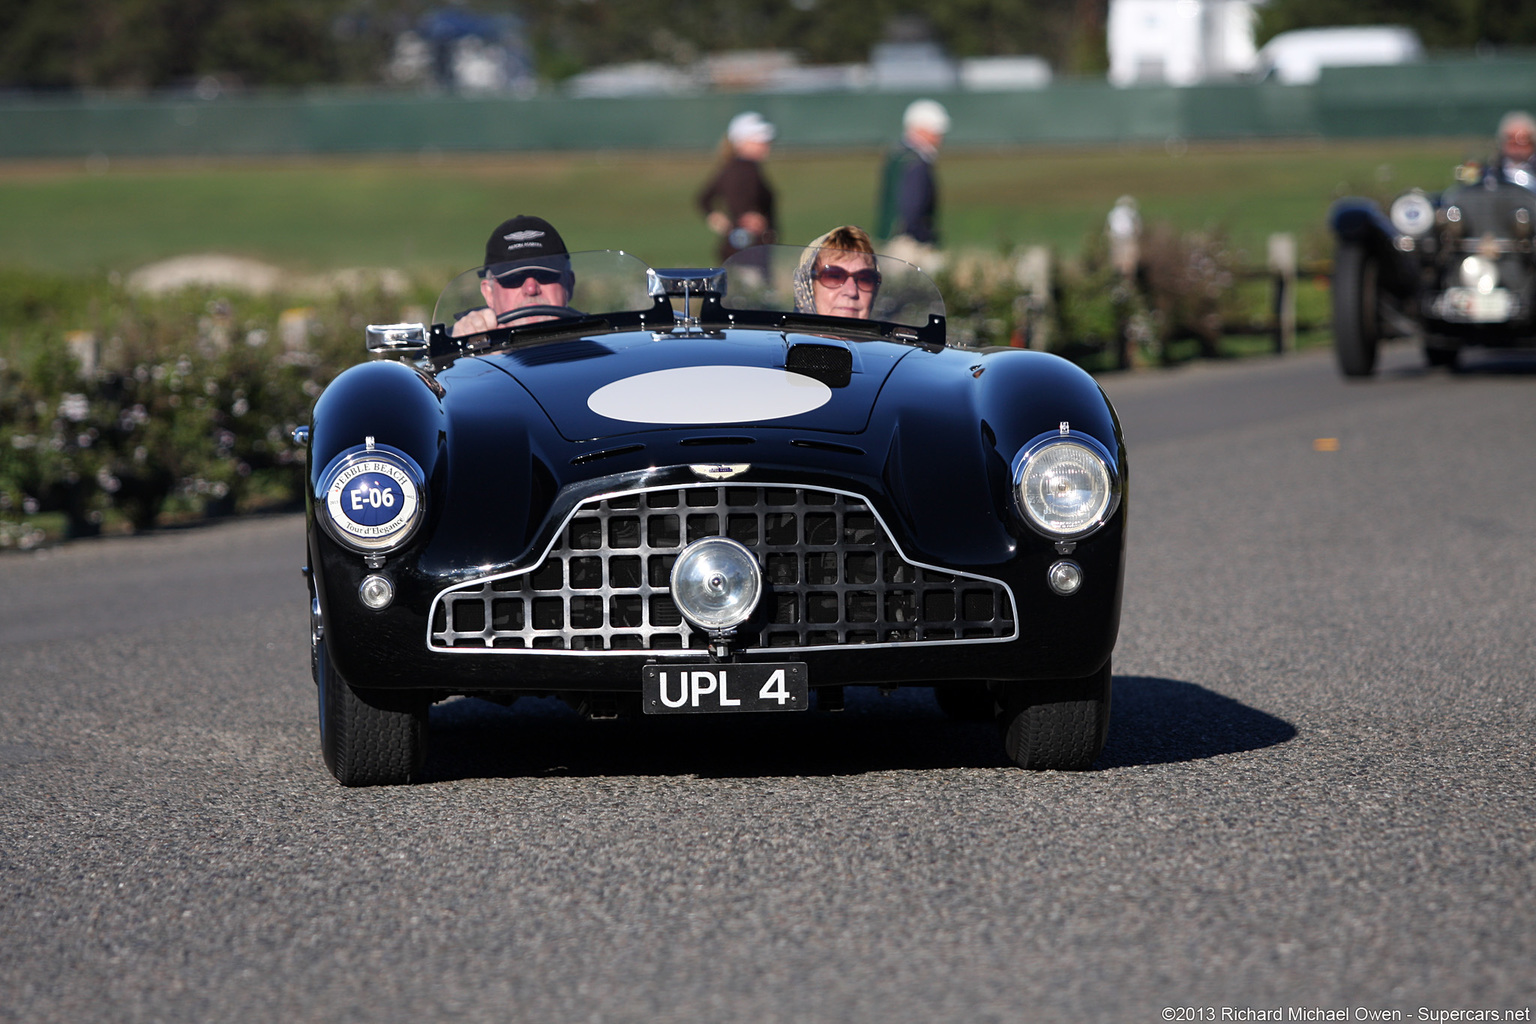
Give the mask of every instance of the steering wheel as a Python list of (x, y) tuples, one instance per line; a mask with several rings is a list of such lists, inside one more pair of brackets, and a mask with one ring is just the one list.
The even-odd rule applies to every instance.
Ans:
[(506, 311), (497, 316), (497, 324), (504, 326), (532, 316), (541, 316), (552, 317), (556, 319), (570, 319), (579, 318), (585, 315), (579, 311), (565, 305), (530, 305)]

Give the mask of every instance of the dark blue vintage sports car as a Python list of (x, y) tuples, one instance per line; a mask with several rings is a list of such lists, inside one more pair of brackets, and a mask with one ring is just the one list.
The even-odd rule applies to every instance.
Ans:
[(460, 694), (508, 703), (523, 695), (558, 695), (586, 715), (799, 712), (840, 708), (845, 685), (931, 686), (946, 713), (999, 723), (1007, 756), (1025, 768), (1086, 769), (1105, 743), (1121, 597), (1126, 516), (1126, 455), (1116, 414), (1093, 379), (1069, 362), (1043, 352), (946, 348), (943, 299), (917, 267), (881, 256), (837, 283), (865, 294), (859, 315), (821, 315), (807, 299), (806, 273), (823, 274), (823, 252), (763, 246), (712, 270), (656, 270), (620, 251), (572, 254), (570, 305), (515, 309), (491, 329), (469, 334), (457, 318), (484, 305), (482, 270), (468, 272), (444, 291), (432, 323), (368, 327), (371, 360), (344, 371), (322, 394), (296, 439), (308, 445), (308, 575), (322, 756), (344, 785), (411, 782), (425, 764), (430, 704)]

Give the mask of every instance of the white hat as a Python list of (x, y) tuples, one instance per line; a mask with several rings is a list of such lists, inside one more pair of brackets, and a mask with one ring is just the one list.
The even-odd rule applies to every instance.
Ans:
[(950, 128), (950, 118), (945, 108), (939, 102), (929, 99), (920, 99), (913, 102), (906, 108), (903, 118), (903, 129), (924, 129), (941, 135), (947, 134)]
[(771, 141), (776, 135), (775, 127), (756, 112), (748, 111), (737, 115), (730, 121), (727, 130), (727, 138), (733, 144)]

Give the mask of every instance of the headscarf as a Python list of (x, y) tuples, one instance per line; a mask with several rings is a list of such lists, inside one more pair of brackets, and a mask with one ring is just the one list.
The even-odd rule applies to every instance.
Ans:
[(828, 239), (837, 229), (833, 229), (813, 240), (803, 252), (793, 276), (794, 302), (796, 313), (816, 313), (816, 302), (812, 282), (812, 276), (821, 249)]

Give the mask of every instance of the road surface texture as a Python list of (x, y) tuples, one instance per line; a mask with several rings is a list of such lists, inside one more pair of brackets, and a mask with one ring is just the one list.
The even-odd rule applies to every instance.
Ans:
[(844, 714), (586, 722), (553, 701), (437, 705), (426, 785), (346, 791), (333, 782), (318, 757), (298, 516), (261, 518), (0, 556), (0, 1021), (1070, 1022), (1253, 1019), (1253, 1010), (1419, 1021), (1455, 1008), (1521, 1012), (1536, 1003), (1536, 639), (1536, 362), (1483, 358), (1457, 374), (1423, 372), (1413, 351), (1395, 348), (1376, 380), (1344, 383), (1326, 353), (1108, 377), (1131, 447), (1131, 549), (1108, 749), (1090, 773), (1026, 773), (1007, 766), (991, 728), (947, 721), (926, 691), (851, 690)]

